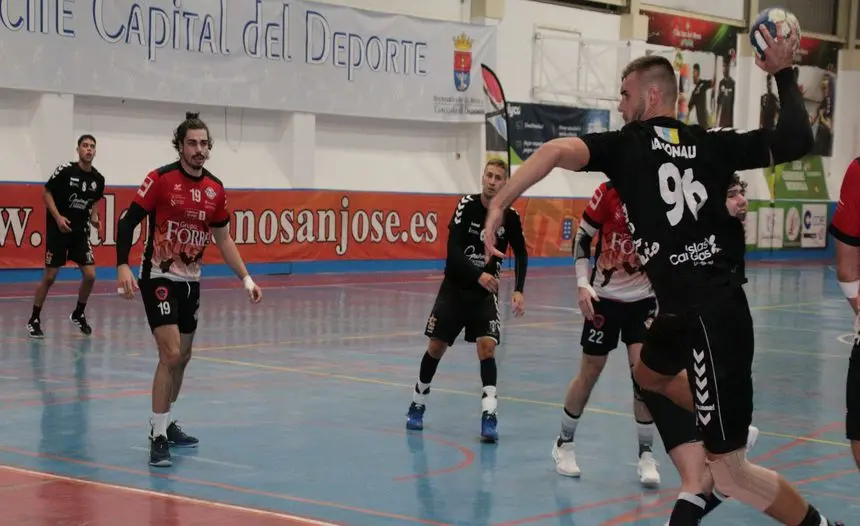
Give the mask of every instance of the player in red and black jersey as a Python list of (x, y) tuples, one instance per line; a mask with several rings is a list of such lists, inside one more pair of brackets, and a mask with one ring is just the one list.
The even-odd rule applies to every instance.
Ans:
[(141, 185), (126, 214), (119, 222), (117, 240), (117, 268), (118, 292), (128, 299), (133, 298), (135, 283), (128, 261), (135, 227), (144, 219), (148, 218), (149, 233), (147, 237), (138, 281), (148, 320), (159, 351), (159, 360), (153, 385), (152, 405), (150, 465), (164, 467), (172, 465), (169, 447), (196, 447), (199, 440), (184, 433), (174, 421), (169, 422), (172, 405), (176, 402), (183, 379), (185, 368), (190, 359), (200, 299), (200, 277), (204, 250), (214, 240), (224, 260), (243, 282), (251, 301), (256, 304), (262, 299), (262, 292), (249, 275), (239, 252), (229, 232), (229, 217), (223, 183), (203, 167), (212, 147), (208, 126), (194, 113), (189, 113), (174, 133), (173, 144), (179, 154), (178, 161), (150, 172)]
[(850, 442), (855, 462), (860, 469), (860, 299), (857, 294), (860, 287), (860, 157), (849, 165), (842, 182), (838, 204), (829, 229), (830, 234), (836, 239), (836, 254), (837, 279), (856, 316), (854, 329), (856, 333), (849, 363), (846, 386), (846, 437)]

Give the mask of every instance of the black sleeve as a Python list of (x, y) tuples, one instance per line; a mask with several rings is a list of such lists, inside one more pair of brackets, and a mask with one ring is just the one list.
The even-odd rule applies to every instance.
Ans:
[(585, 143), (589, 151), (589, 162), (579, 171), (586, 172), (601, 172), (607, 175), (611, 179), (616, 176), (621, 172), (614, 169), (622, 151), (620, 147), (621, 141), (621, 131), (613, 131), (609, 132), (587, 134), (579, 138)]
[(44, 186), (49, 192), (53, 194), (61, 184), (68, 184), (68, 176), (69, 172), (67, 169), (69, 165), (65, 164), (63, 165), (59, 165), (48, 179)]
[(447, 244), (446, 266), (456, 274), (467, 282), (476, 282), (483, 272), (483, 268), (478, 268), (471, 264), (465, 254), (466, 238), (468, 234), (469, 224), (469, 219), (464, 211), (465, 207), (469, 205), (465, 198), (458, 203), (457, 208), (448, 225), (449, 233)]
[(147, 215), (146, 210), (137, 203), (132, 203), (124, 216), (118, 221), (116, 244), (116, 266), (128, 264), (131, 247), (135, 228)]
[(509, 234), (509, 242), (515, 257), (515, 292), (523, 292), (527, 272), (528, 262), (528, 254), (521, 221), (518, 212), (511, 210), (508, 230)]
[(719, 158), (731, 160), (733, 171), (739, 171), (771, 166), (771, 154), (775, 165), (800, 159), (812, 150), (814, 143), (814, 139), (802, 95), (798, 87), (791, 68), (785, 68), (773, 76), (776, 81), (781, 105), (780, 114), (775, 129), (761, 129), (745, 132), (718, 129), (711, 132), (719, 150)]
[(572, 253), (574, 260), (581, 259), (589, 259), (591, 256), (592, 241), (597, 232), (601, 229), (601, 225), (595, 221), (588, 215), (586, 210), (582, 216), (582, 220), (576, 233), (574, 242), (572, 245)]

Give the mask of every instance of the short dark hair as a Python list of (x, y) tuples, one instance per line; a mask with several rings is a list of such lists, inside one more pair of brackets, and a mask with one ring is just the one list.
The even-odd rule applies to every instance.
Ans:
[(80, 147), (83, 142), (84, 141), (90, 139), (95, 145), (97, 142), (94, 136), (90, 134), (83, 134), (78, 138), (77, 142), (77, 146)]
[(179, 152), (189, 130), (205, 130), (207, 135), (209, 151), (213, 146), (213, 140), (207, 124), (203, 120), (199, 118), (199, 113), (191, 112), (186, 112), (185, 119), (174, 131), (172, 143), (177, 152)]
[(729, 188), (736, 187), (740, 187), (741, 194), (745, 194), (748, 183), (740, 178), (739, 174), (734, 173), (730, 181)]
[(671, 62), (666, 58), (660, 55), (648, 55), (632, 60), (624, 69), (622, 73), (622, 81), (631, 74), (638, 73), (642, 76), (646, 82), (652, 82), (660, 85), (666, 97), (671, 99), (672, 103), (677, 100), (678, 92), (678, 84), (674, 68)]

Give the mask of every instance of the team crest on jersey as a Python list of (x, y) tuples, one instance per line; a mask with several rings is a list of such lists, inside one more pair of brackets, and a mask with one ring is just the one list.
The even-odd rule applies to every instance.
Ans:
[(205, 189), (205, 193), (207, 197), (211, 200), (213, 200), (216, 196), (216, 192), (214, 188), (210, 186)]
[(669, 128), (654, 126), (654, 130), (658, 137), (664, 141), (669, 143), (675, 145), (679, 144), (680, 140), (679, 139), (678, 130), (674, 128)]
[(157, 287), (155, 291), (156, 298), (160, 301), (164, 301), (167, 299), (168, 295), (168, 289), (165, 287)]
[(605, 317), (599, 314), (595, 314), (592, 322), (595, 328), (598, 330), (602, 329), (605, 323)]

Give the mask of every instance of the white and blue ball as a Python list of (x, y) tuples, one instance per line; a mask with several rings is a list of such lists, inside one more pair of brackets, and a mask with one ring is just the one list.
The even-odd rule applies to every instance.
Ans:
[(759, 58), (764, 59), (764, 51), (767, 47), (767, 44), (760, 32), (760, 26), (764, 25), (774, 39), (780, 40), (795, 36), (795, 53), (799, 45), (801, 34), (801, 30), (799, 22), (795, 15), (786, 9), (777, 7), (763, 10), (756, 18), (751, 25), (750, 30), (750, 41), (755, 53)]

